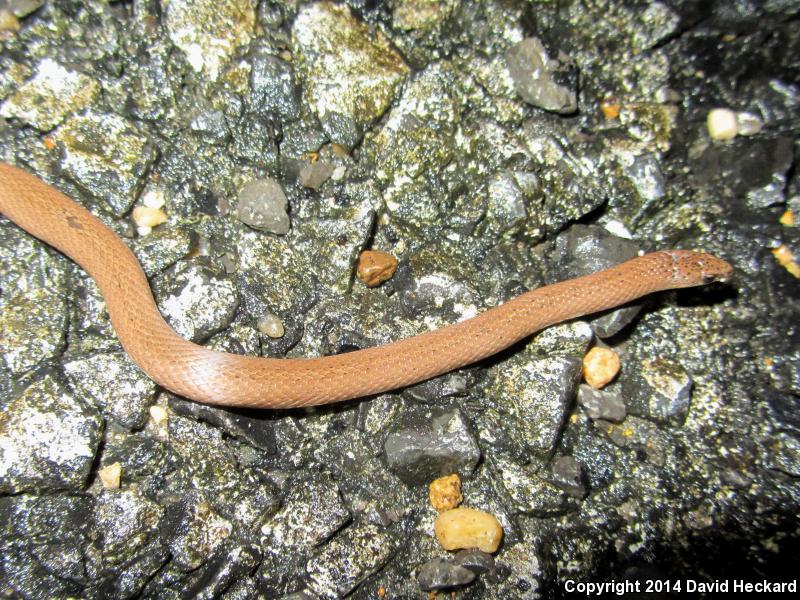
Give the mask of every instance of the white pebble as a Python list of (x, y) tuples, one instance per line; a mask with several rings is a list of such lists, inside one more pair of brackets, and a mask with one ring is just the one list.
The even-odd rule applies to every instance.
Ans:
[(164, 190), (158, 188), (154, 188), (147, 191), (142, 195), (141, 200), (142, 204), (148, 208), (159, 209), (165, 207), (166, 201)]
[(331, 179), (335, 181), (339, 181), (343, 179), (346, 173), (346, 167), (342, 165), (338, 165), (340, 166), (335, 167), (331, 176)]
[(151, 418), (155, 424), (160, 426), (165, 425), (168, 419), (168, 414), (166, 410), (162, 406), (156, 405), (152, 405), (149, 409), (149, 413)]
[(134, 208), (132, 217), (135, 224), (139, 227), (154, 227), (167, 221), (167, 216), (165, 212), (159, 208), (153, 208), (145, 206), (141, 206)]
[(136, 230), (137, 234), (142, 237), (148, 235), (152, 232), (152, 227), (146, 226), (140, 226), (136, 228)]
[(732, 139), (737, 135), (739, 127), (736, 113), (730, 109), (722, 108), (718, 108), (710, 111), (707, 117), (707, 126), (709, 135), (712, 139), (719, 140), (728, 140)]
[(736, 114), (739, 133), (740, 135), (747, 136), (755, 135), (759, 133), (763, 127), (763, 121), (755, 114), (747, 112), (740, 112)]

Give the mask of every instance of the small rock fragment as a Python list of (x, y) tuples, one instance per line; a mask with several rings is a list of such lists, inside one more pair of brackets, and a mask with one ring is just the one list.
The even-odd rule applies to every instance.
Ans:
[(583, 376), (586, 382), (595, 389), (601, 389), (616, 377), (620, 369), (620, 363), (618, 355), (611, 349), (595, 346), (583, 357)]
[(494, 553), (499, 546), (503, 535), (503, 530), (497, 519), (491, 514), (471, 508), (459, 507), (439, 514), (434, 523), (434, 528), (436, 536), (443, 548), (447, 550), (456, 550), (472, 548), (477, 548), (488, 553)]
[(368, 250), (361, 253), (358, 260), (357, 273), (359, 279), (368, 287), (375, 287), (388, 280), (393, 276), (398, 266), (398, 262), (396, 258), (385, 252), (372, 250)]
[(132, 216), (134, 222), (138, 228), (143, 227), (152, 228), (166, 222), (168, 217), (162, 209), (145, 206), (139, 206), (134, 208)]
[(20, 30), (20, 24), (18, 19), (11, 11), (4, 9), (0, 9), (0, 32), (10, 32), (14, 33)]
[(163, 407), (159, 405), (154, 405), (150, 407), (149, 412), (151, 418), (156, 425), (161, 426), (166, 424), (168, 419), (168, 414), (167, 410)]
[(736, 113), (730, 109), (722, 108), (710, 110), (707, 117), (707, 127), (709, 135), (712, 139), (723, 141), (732, 139), (737, 135), (739, 128)]
[(425, 591), (431, 591), (455, 587), (465, 585), (471, 582), (475, 579), (475, 573), (464, 567), (442, 559), (433, 559), (422, 566), (419, 571), (417, 576), (417, 580), (421, 588)]
[(791, 250), (786, 245), (782, 244), (771, 251), (777, 262), (796, 278), (800, 278), (800, 265), (796, 260)]
[(683, 423), (689, 411), (693, 381), (691, 376), (679, 363), (666, 359), (658, 358), (651, 360), (643, 360), (639, 371), (630, 374), (623, 383), (628, 412), (659, 423)]
[(433, 481), (429, 487), (429, 497), (431, 505), (438, 511), (450, 510), (457, 507), (463, 501), (463, 497), (461, 491), (461, 480), (457, 473), (447, 476), (441, 477)]
[[(563, 52), (559, 52), (556, 60), (550, 57), (541, 40), (532, 36), (521, 41), (506, 52), (506, 60), (516, 91), (525, 102), (546, 110), (563, 114), (571, 114), (577, 110), (577, 97), (574, 84), (577, 80), (575, 66), (572, 60)], [(565, 80), (569, 81), (570, 87), (559, 84)]]
[(750, 136), (755, 135), (762, 130), (764, 123), (757, 115), (747, 112), (736, 112), (736, 117), (738, 128), (738, 134), (744, 136)]
[(550, 480), (554, 485), (563, 490), (573, 497), (582, 498), (586, 496), (587, 490), (584, 480), (583, 470), (581, 465), (573, 456), (560, 456), (554, 460), (551, 466), (551, 476)]
[(584, 409), (588, 415), (593, 420), (603, 420), (613, 422), (621, 422), (625, 417), (627, 412), (624, 402), (618, 393), (598, 390), (596, 390), (587, 385), (580, 385), (578, 392), (578, 402)]
[(241, 221), (253, 228), (281, 235), (289, 231), (290, 224), (289, 217), (287, 213), (288, 201), (280, 185), (274, 179), (266, 178), (253, 181), (248, 184), (240, 191), (238, 200), (237, 215)]
[(496, 567), (494, 557), (487, 553), (476, 549), (460, 550), (453, 558), (453, 562), (468, 569), (478, 575), (494, 571)]
[(608, 97), (601, 102), (600, 107), (602, 113), (606, 119), (613, 120), (618, 118), (622, 108), (620, 102), (616, 98)]
[(298, 175), (299, 183), (305, 187), (316, 190), (320, 188), (333, 174), (335, 167), (333, 163), (325, 161), (317, 161), (305, 164), (301, 169)]
[(122, 468), (120, 462), (116, 462), (101, 469), (97, 472), (105, 489), (119, 489), (121, 480), (121, 474)]
[(282, 338), (285, 334), (285, 328), (282, 321), (276, 316), (272, 314), (268, 314), (258, 320), (257, 327), (260, 332), (269, 337), (275, 339)]

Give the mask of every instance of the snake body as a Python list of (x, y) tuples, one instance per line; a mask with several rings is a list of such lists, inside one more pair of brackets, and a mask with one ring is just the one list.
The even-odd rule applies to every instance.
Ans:
[(258, 408), (286, 408), (320, 405), (369, 395), (404, 387), (487, 358), (537, 331), (559, 322), (622, 305), (648, 294), (669, 289), (694, 286), (727, 279), (731, 272), (730, 264), (709, 254), (682, 250), (659, 251), (641, 256), (606, 270), (536, 289), (472, 318), (441, 329), (385, 345), (337, 355), (304, 359), (279, 359), (243, 356), (214, 351), (181, 338), (164, 320), (155, 303), (147, 279), (134, 255), (117, 235), (84, 208), (30, 173), (0, 162), (0, 212), (18, 226), (70, 257), (97, 282), (121, 345), (146, 374), (163, 387), (183, 397), (210, 404)]

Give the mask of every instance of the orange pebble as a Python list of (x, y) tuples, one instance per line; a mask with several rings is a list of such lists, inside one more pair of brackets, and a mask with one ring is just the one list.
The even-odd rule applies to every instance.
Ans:
[(601, 111), (606, 119), (612, 120), (618, 118), (621, 111), (621, 105), (616, 99), (612, 97), (608, 97), (601, 102), (600, 107)]
[(394, 275), (398, 265), (397, 259), (385, 252), (373, 250), (368, 250), (362, 252), (359, 258), (357, 269), (357, 276), (367, 287), (375, 287), (388, 280)]
[(429, 499), (432, 506), (439, 512), (455, 508), (464, 500), (461, 491), (461, 482), (458, 474), (453, 474), (447, 476), (441, 477), (433, 481), (429, 486)]
[(583, 363), (583, 376), (586, 382), (592, 387), (599, 390), (613, 380), (616, 376), (620, 369), (620, 361), (618, 355), (611, 349), (599, 347), (594, 347), (584, 356)]

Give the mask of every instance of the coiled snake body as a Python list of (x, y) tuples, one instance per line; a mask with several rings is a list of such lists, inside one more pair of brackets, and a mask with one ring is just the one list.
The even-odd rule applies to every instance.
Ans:
[(183, 339), (165, 322), (155, 303), (143, 271), (129, 248), (109, 229), (85, 209), (33, 175), (13, 166), (0, 163), (0, 212), (23, 229), (69, 256), (97, 282), (119, 340), (132, 359), (158, 384), (181, 396), (210, 404), (259, 408), (285, 408), (320, 405), (369, 395), (413, 384), (489, 357), (537, 331), (562, 321), (619, 306), (651, 293), (669, 289), (695, 286), (726, 279), (732, 273), (729, 263), (705, 253), (681, 250), (659, 251), (633, 259), (603, 271), (539, 288), (521, 295), (475, 317), (437, 330), (382, 346), (337, 355), (305, 359), (277, 359), (236, 355), (213, 351)]

